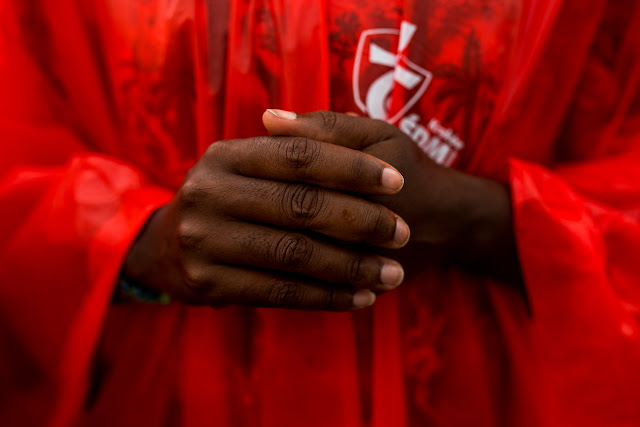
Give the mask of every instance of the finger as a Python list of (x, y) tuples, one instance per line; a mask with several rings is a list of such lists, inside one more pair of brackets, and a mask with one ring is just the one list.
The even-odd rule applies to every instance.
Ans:
[(211, 262), (261, 268), (299, 274), (318, 280), (356, 287), (387, 291), (396, 288), (404, 279), (404, 272), (399, 262), (376, 255), (357, 252), (316, 239), (305, 234), (249, 223), (229, 221), (224, 229), (225, 239), (211, 232), (199, 246), (202, 254), (211, 254), (207, 261)]
[(233, 241), (228, 242), (227, 255), (223, 256), (225, 263), (255, 266), (275, 270), (280, 270), (303, 275), (323, 281), (350, 285), (359, 288), (368, 288), (386, 292), (400, 285), (405, 275), (399, 262), (376, 255), (360, 253), (318, 240), (304, 234), (257, 225), (242, 224), (229, 232), (236, 234)]
[(243, 305), (292, 309), (312, 310), (345, 311), (368, 307), (375, 302), (375, 294), (368, 290), (349, 290), (284, 276), (268, 272), (235, 266), (221, 265), (207, 265), (195, 270), (193, 274), (187, 280), (190, 296), (186, 298), (198, 304), (203, 302), (216, 306), (223, 304)]
[(365, 194), (388, 195), (397, 193), (405, 183), (403, 177), (393, 166), (370, 155), (354, 150), (302, 137), (259, 137), (249, 139), (225, 141), (212, 144), (206, 156), (214, 161), (224, 161), (227, 168), (235, 173), (251, 177), (300, 182), (317, 185), (328, 188)]
[(273, 135), (292, 136), (304, 137), (350, 148), (357, 150), (361, 150), (373, 144), (393, 138), (400, 133), (398, 129), (384, 121), (355, 116), (351, 114), (342, 114), (329, 111), (318, 111), (310, 113), (300, 114), (270, 109), (263, 114), (263, 123), (268, 131)]
[(387, 208), (379, 204), (350, 195), (307, 184), (281, 182), (243, 177), (238, 177), (229, 184), (228, 196), (217, 202), (217, 208), (235, 218), (257, 223), (270, 224), (290, 229), (310, 230), (347, 242), (363, 242), (386, 248), (394, 249), (402, 247), (408, 242), (410, 234), (409, 228), (405, 221)]

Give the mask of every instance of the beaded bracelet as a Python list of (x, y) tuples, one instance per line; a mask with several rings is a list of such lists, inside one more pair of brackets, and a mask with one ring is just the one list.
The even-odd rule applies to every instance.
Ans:
[(121, 276), (119, 280), (119, 284), (118, 288), (120, 296), (146, 303), (165, 305), (168, 305), (171, 301), (170, 296), (166, 293), (151, 289), (145, 288), (137, 284), (132, 282), (126, 278)]

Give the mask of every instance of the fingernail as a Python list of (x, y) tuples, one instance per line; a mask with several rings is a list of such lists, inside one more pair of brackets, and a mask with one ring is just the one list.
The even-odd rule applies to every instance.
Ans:
[(382, 173), (381, 180), (382, 186), (391, 191), (399, 191), (403, 187), (404, 183), (404, 179), (402, 175), (397, 171), (393, 169), (389, 168), (385, 168)]
[(410, 235), (410, 230), (408, 226), (405, 221), (398, 217), (396, 221), (396, 228), (394, 238), (394, 243), (400, 246), (404, 246), (408, 242)]
[(386, 290), (392, 289), (400, 285), (404, 278), (404, 271), (400, 264), (394, 263), (386, 263), (382, 268), (380, 274), (380, 280)]
[(355, 308), (364, 308), (370, 306), (375, 302), (376, 296), (374, 293), (368, 290), (359, 290), (354, 294), (353, 299), (353, 304)]
[(278, 109), (267, 109), (267, 111), (268, 111), (277, 117), (283, 119), (290, 120), (294, 120), (297, 118), (297, 114), (294, 112), (287, 111)]

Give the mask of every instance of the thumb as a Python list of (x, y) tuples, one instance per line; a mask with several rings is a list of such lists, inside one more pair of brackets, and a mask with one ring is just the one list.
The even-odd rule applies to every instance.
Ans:
[(354, 149), (361, 150), (371, 145), (397, 136), (400, 131), (393, 126), (383, 121), (328, 111), (319, 111), (302, 114), (298, 114), (283, 110), (267, 109), (262, 116), (264, 126), (272, 135), (289, 136), (297, 136), (330, 143)]

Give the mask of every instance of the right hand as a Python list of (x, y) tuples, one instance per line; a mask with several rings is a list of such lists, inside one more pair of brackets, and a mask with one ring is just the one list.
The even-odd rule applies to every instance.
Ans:
[(409, 241), (409, 228), (403, 220), (383, 206), (363, 199), (352, 194), (391, 195), (401, 190), (403, 177), (390, 165), (360, 151), (299, 137), (258, 137), (241, 140), (220, 141), (212, 144), (188, 175), (172, 202), (156, 212), (129, 251), (124, 267), (125, 275), (145, 286), (167, 292), (175, 298), (188, 303), (221, 306), (232, 304), (302, 309), (347, 310), (369, 306), (376, 300), (373, 292), (393, 289), (401, 283), (405, 273), (398, 262), (375, 254), (347, 248), (349, 242), (367, 244), (385, 248), (400, 248)]

